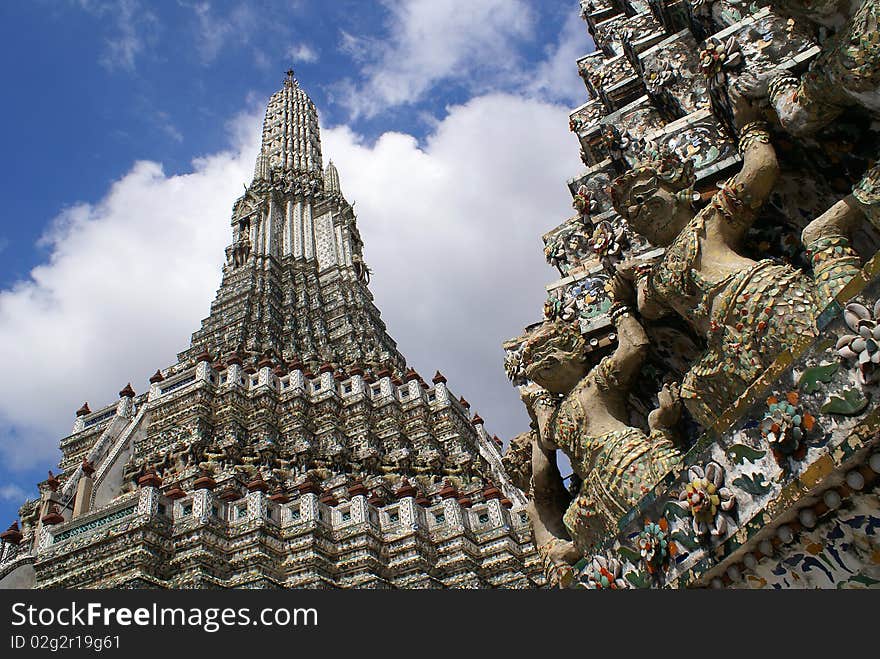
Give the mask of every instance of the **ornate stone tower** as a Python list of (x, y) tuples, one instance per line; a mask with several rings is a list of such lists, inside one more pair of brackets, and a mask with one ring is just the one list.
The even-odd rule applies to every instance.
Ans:
[(342, 194), (339, 173), (331, 163), (323, 170), (317, 109), (290, 72), (268, 104), (253, 182), (234, 204), (222, 282), (210, 312), (174, 365), (154, 373), (149, 391), (138, 395), (127, 385), (115, 403), (92, 412), (86, 403), (78, 412), (72, 435), (61, 440), (61, 473), (40, 484), (41, 499), (24, 504), (20, 520), (3, 535), (0, 585), (41, 587), (532, 587), (543, 583), (521, 494), (510, 482), (501, 464), (500, 441), (489, 436), (465, 399), (454, 397), (439, 371), (429, 384), (407, 364), (386, 331), (368, 288), (369, 276), (353, 209)]
[(228, 248), (223, 280), (209, 316), (192, 338), (191, 347), (180, 355), (181, 360), (191, 359), (204, 349), (220, 355), (237, 350), (322, 364), (401, 369), (405, 362), (387, 333), (367, 287), (369, 272), (362, 259), (362, 244), (352, 209), (341, 193), (338, 173), (332, 163), (323, 171), (317, 109), (290, 72), (282, 88), (270, 98), (263, 125), (261, 150), (256, 161), (254, 179), (246, 194), (235, 203), (232, 218), (233, 243)]

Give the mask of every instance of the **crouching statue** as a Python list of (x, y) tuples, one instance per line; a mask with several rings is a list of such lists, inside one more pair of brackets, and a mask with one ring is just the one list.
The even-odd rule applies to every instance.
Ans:
[[(565, 586), (572, 577), (571, 565), (615, 527), (618, 520), (681, 458), (672, 441), (670, 428), (678, 422), (680, 411), (676, 386), (665, 386), (659, 396), (660, 406), (649, 415), (650, 436), (628, 423), (627, 398), (646, 356), (649, 341), (642, 327), (620, 299), (628, 284), (617, 276), (613, 283), (615, 301), (610, 314), (617, 330), (618, 344), (614, 352), (591, 365), (586, 342), (576, 325), (560, 321), (546, 322), (527, 339), (523, 351), (524, 372), (532, 384), (522, 390), (522, 397), (532, 417), (534, 432), (519, 437), (517, 447), (521, 455), (523, 440), (531, 442), (531, 482), (529, 510), (537, 544), (543, 559), (550, 583)], [(556, 450), (563, 450), (581, 484), (573, 500), (566, 490), (556, 462)]]
[(741, 242), (779, 176), (777, 161), (766, 127), (758, 118), (758, 111), (741, 95), (735, 95), (734, 111), (743, 163), (741, 171), (726, 182), (698, 214), (692, 208), (694, 177), (692, 164), (671, 152), (651, 152), (643, 163), (615, 180), (611, 189), (614, 206), (632, 228), (654, 244), (667, 248), (662, 258), (649, 269), (629, 267), (629, 274), (637, 280), (639, 311), (646, 319), (655, 319), (671, 311), (683, 317), (708, 345), (701, 359), (693, 365), (681, 384), (681, 396), (694, 418), (708, 427), (768, 368), (782, 351), (817, 335), (815, 316), (859, 269), (860, 261), (850, 244), (849, 233), (855, 221), (864, 219), (863, 211), (851, 194), (806, 226), (801, 237), (812, 258), (812, 278), (792, 266), (766, 259), (757, 262), (738, 253)]

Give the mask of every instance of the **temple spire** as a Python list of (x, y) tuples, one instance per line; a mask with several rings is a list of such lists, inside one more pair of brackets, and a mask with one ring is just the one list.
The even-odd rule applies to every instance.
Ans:
[(324, 174), (324, 186), (325, 190), (328, 194), (337, 193), (341, 193), (341, 190), (338, 171), (331, 159)]
[(323, 176), (322, 158), (317, 110), (311, 100), (295, 78), (293, 69), (288, 69), (281, 89), (274, 93), (268, 103), (263, 126), (261, 151), (256, 160), (254, 180), (269, 179), (272, 174), (283, 176), (294, 176), (305, 174), (316, 177)]
[(227, 246), (224, 278), (210, 314), (192, 337), (191, 347), (178, 355), (183, 363), (202, 364), (205, 349), (217, 358), (236, 350), (253, 357), (269, 350), (287, 360), (293, 353), (315, 367), (327, 363), (400, 371), (406, 364), (385, 328), (368, 288), (370, 271), (363, 258), (363, 242), (357, 228), (355, 213), (341, 193), (339, 172), (331, 162), (323, 169), (317, 110), (290, 69), (279, 88), (268, 101), (253, 183), (234, 205), (231, 221), (233, 241)]

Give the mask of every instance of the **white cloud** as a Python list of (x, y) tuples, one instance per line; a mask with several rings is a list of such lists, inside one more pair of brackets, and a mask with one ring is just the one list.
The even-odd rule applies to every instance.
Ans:
[(367, 260), (374, 271), (371, 287), (388, 328), (410, 363), (427, 379), (438, 369), (444, 372), (454, 393), (465, 396), (486, 421), (488, 430), (506, 438), (527, 428), (527, 419), (516, 393), (504, 376), (502, 341), (517, 335), (524, 326), (541, 318), (545, 284), (555, 277), (544, 261), (540, 235), (570, 215), (571, 207), (564, 181), (580, 169), (576, 144), (567, 129), (567, 109), (500, 93), (475, 99), (451, 110), (422, 149), (410, 135), (388, 133), (371, 146), (364, 145), (345, 127), (323, 132), (323, 146), (339, 169), (342, 190), (356, 205)]
[(252, 50), (254, 65), (263, 70), (270, 70), (272, 67), (272, 61), (268, 54), (263, 50), (259, 48), (253, 48)]
[(533, 13), (525, 0), (405, 0), (397, 2), (382, 0), (389, 13), (387, 37), (380, 40), (343, 33), (341, 46), (363, 65), (361, 71), (365, 79), (360, 85), (348, 80), (338, 86), (340, 101), (347, 105), (353, 116), (372, 116), (385, 108), (418, 102), (436, 83), (452, 77), (460, 81), (469, 80), (474, 87), (518, 76), (517, 44), (530, 37), (533, 25)]
[(216, 59), (222, 49), (234, 45), (245, 45), (250, 43), (252, 36), (259, 24), (259, 17), (251, 7), (246, 4), (238, 4), (224, 16), (216, 15), (210, 2), (205, 1), (197, 3), (192, 7), (197, 19), (197, 47), (203, 63), (207, 64)]
[(23, 503), (28, 494), (24, 489), (17, 485), (13, 484), (9, 484), (0, 486), (0, 501), (9, 501), (17, 503)]
[(297, 17), (303, 10), (302, 2), (291, 0), (268, 0), (257, 7), (252, 3), (241, 1), (229, 6), (230, 3), (213, 3), (208, 0), (197, 0), (191, 3), (187, 0), (178, 0), (192, 11), (195, 17), (195, 47), (203, 65), (212, 64), (225, 51), (239, 53), (242, 46), (248, 46), (256, 67), (268, 70), (284, 57), (300, 62), (315, 62), (318, 57), (316, 50), (306, 43), (296, 43), (285, 50), (284, 44), (290, 41), (290, 32), (299, 21)]
[[(467, 397), (486, 420), (488, 429), (507, 438), (528, 424), (515, 392), (504, 377), (501, 342), (540, 317), (544, 283), (554, 278), (542, 255), (539, 235), (565, 218), (571, 207), (564, 180), (578, 170), (577, 149), (567, 129), (566, 108), (510, 95), (489, 95), (452, 108), (421, 148), (413, 136), (388, 132), (371, 146), (342, 126), (324, 131), (325, 159), (332, 158), (339, 168), (343, 191), (356, 205), (367, 260), (374, 271), (372, 289), (390, 331), (411, 363), (428, 379), (438, 367), (448, 376), (454, 393)], [(44, 239), (51, 256), (24, 281), (0, 293), (0, 339), (6, 376), (0, 380), (0, 453), (10, 467), (22, 468), (50, 461), (84, 399), (95, 409), (114, 401), (117, 392), (129, 379), (142, 392), (153, 370), (171, 364), (207, 312), (219, 281), (224, 248), (231, 238), (228, 222), (232, 202), (250, 178), (258, 146), (259, 112), (238, 118), (231, 150), (197, 160), (190, 175), (166, 176), (157, 162), (138, 162), (95, 204), (76, 204), (62, 213)]]
[(0, 451), (13, 467), (23, 467), (50, 459), (60, 437), (69, 432), (74, 410), (86, 399), (94, 409), (112, 402), (118, 389), (131, 379), (139, 392), (146, 388), (146, 379), (155, 369), (173, 363), (176, 352), (188, 346), (188, 338), (208, 309), (219, 279), (224, 247), (230, 238), (227, 220), (232, 202), (252, 176), (253, 158), (258, 145), (259, 114), (240, 118), (234, 125), (234, 149), (196, 160), (191, 174), (167, 177), (158, 163), (140, 161), (95, 204), (78, 203), (61, 213), (41, 241), (51, 254), (47, 262), (33, 269), (29, 279), (0, 292), (0, 345), (5, 346), (3, 359), (13, 377), (4, 378), (0, 388)]
[(0, 485), (0, 501), (7, 501), (17, 506), (23, 504), (26, 499), (36, 499), (40, 497), (35, 486), (30, 492), (14, 483), (10, 483), (6, 485)]
[(304, 43), (300, 43), (291, 46), (287, 52), (287, 56), (294, 62), (312, 63), (318, 61), (318, 53), (311, 47)]
[(137, 57), (142, 54), (147, 44), (153, 40), (159, 25), (156, 15), (136, 0), (74, 0), (82, 9), (98, 17), (108, 16), (112, 19), (115, 30), (113, 35), (105, 40), (105, 52), (99, 60), (101, 65), (110, 71), (121, 70), (130, 72), (135, 70)]
[(173, 123), (169, 114), (163, 111), (157, 111), (153, 119), (162, 132), (171, 139), (176, 142), (182, 142), (184, 138), (182, 133), (180, 131)]

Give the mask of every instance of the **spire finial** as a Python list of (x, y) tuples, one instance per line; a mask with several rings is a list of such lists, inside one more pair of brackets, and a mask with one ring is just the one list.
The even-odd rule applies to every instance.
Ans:
[(286, 78), (284, 82), (284, 86), (293, 86), (297, 84), (297, 80), (294, 76), (294, 70), (290, 67), (286, 72)]

